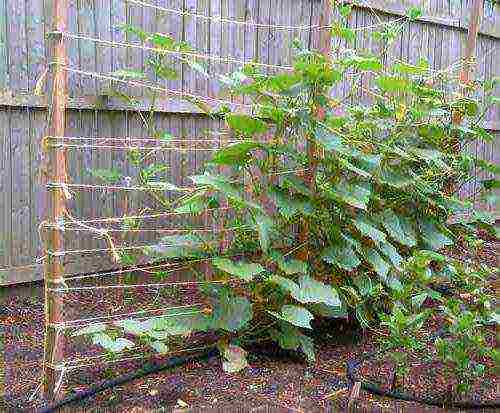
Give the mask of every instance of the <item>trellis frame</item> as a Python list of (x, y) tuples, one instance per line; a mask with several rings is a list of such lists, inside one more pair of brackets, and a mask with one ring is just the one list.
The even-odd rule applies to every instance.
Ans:
[[(45, 340), (44, 373), (44, 393), (48, 399), (57, 398), (60, 393), (59, 385), (61, 372), (53, 368), (63, 360), (64, 352), (64, 336), (53, 326), (64, 319), (64, 300), (62, 296), (49, 290), (59, 286), (63, 281), (64, 270), (63, 257), (53, 253), (64, 250), (63, 237), (57, 224), (63, 216), (65, 211), (65, 195), (63, 186), (47, 190), (46, 220), (44, 241), (47, 254), (44, 272), (45, 278), (46, 331)], [(53, 18), (50, 53), (51, 59), (49, 77), (49, 88), (51, 95), (49, 100), (50, 120), (48, 131), (48, 136), (65, 136), (65, 115), (68, 97), (66, 89), (67, 73), (64, 69), (67, 60), (65, 40), (62, 34), (66, 30), (68, 11), (68, 0), (52, 0), (52, 14)], [(45, 182), (66, 182), (66, 151), (49, 145), (44, 146), (46, 157), (44, 176)], [(324, 29), (317, 29), (313, 39), (313, 45), (326, 55), (330, 54), (328, 30)], [(314, 184), (315, 163), (319, 155), (316, 146), (312, 143), (308, 148), (310, 171), (307, 177), (309, 183)], [(328, 0), (321, 0), (320, 27), (329, 26), (330, 14), (330, 5)], [(469, 32), (475, 40), (477, 33), (477, 18), (475, 28)], [(471, 43), (466, 54), (470, 60), (469, 50), (474, 49), (475, 43)], [(475, 4), (482, 3), (482, 0), (475, 0)]]
[[(46, 254), (44, 271), (45, 305), (44, 371), (43, 384), (43, 391), (46, 398), (50, 400), (57, 399), (60, 394), (60, 385), (63, 372), (57, 370), (53, 367), (64, 359), (64, 336), (54, 325), (64, 319), (64, 298), (59, 294), (52, 292), (51, 288), (60, 286), (64, 280), (64, 270), (63, 257), (53, 253), (63, 250), (63, 236), (57, 224), (63, 216), (65, 211), (65, 199), (64, 188), (51, 188), (46, 191), (46, 219), (44, 243)], [(65, 40), (62, 34), (66, 30), (68, 14), (68, 0), (52, 0), (52, 30), (50, 37), (49, 88), (50, 89), (48, 136), (64, 136), (65, 132), (67, 88), (67, 74), (64, 69), (67, 59)], [(46, 159), (43, 177), (44, 183), (53, 182), (66, 182), (67, 178), (66, 167), (66, 152), (42, 141)]]

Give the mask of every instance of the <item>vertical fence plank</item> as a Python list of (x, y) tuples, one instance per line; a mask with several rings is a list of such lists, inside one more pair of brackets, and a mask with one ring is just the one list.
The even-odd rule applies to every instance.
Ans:
[(0, 135), (1, 139), (0, 144), (0, 190), (2, 207), (0, 210), (0, 262), (4, 268), (12, 267), (12, 260), (14, 256), (12, 248), (12, 221), (11, 217), (12, 205), (12, 179), (13, 169), (11, 147), (10, 109), (0, 111)]
[(7, 0), (0, 0), (0, 91), (9, 88), (10, 84), (9, 77), (9, 45), (8, 34), (9, 16), (8, 9)]
[[(16, 168), (15, 174), (12, 174), (12, 201), (11, 205), (12, 235), (12, 252), (15, 258), (14, 265), (16, 266), (27, 265), (31, 260), (28, 255), (30, 243), (30, 213), (29, 184), (30, 178), (29, 168)], [(12, 166), (19, 165), (28, 165), (30, 160), (29, 149), (29, 140), (25, 138), (29, 135), (29, 117), (27, 109), (19, 109), (11, 112), (10, 121), (11, 134), (10, 147)]]
[(28, 87), (28, 74), (27, 45), (26, 26), (25, 1), (12, 1), (10, 10), (8, 11), (10, 23), (8, 25), (8, 32), (7, 36), (9, 40), (9, 66), (11, 89), (18, 91), (27, 91)]

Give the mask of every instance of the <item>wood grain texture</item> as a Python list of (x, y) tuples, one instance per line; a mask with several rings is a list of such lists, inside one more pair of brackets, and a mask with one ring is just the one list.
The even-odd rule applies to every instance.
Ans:
[[(0, 0), (0, 268), (24, 266), (41, 254), (37, 226), (41, 219), (43, 189), (38, 182), (40, 159), (40, 140), (45, 134), (46, 111), (48, 106), (46, 81), (40, 83), (42, 95), (34, 95), (37, 82), (49, 62), (47, 34), (51, 31), (50, 7), (55, 0)], [(116, 27), (127, 22), (148, 30), (171, 34), (175, 39), (189, 41), (198, 52), (250, 61), (289, 65), (295, 52), (289, 47), (292, 40), (298, 37), (306, 46), (311, 44), (314, 34), (307, 30), (281, 30), (238, 25), (188, 17), (175, 16), (160, 10), (142, 8), (123, 0), (69, 0), (68, 30), (108, 40), (138, 42)], [(388, 61), (404, 58), (415, 64), (422, 57), (428, 58), (432, 68), (441, 69), (457, 63), (463, 55), (471, 1), (461, 0), (424, 2), (424, 15), (417, 21), (404, 24), (401, 38), (389, 50)], [(68, 112), (66, 130), (69, 136), (147, 136), (135, 110), (148, 111), (152, 100), (145, 98), (139, 107), (130, 105), (110, 95), (110, 86), (127, 91), (126, 87), (70, 74), (68, 82)], [(221, 16), (236, 20), (297, 26), (315, 24), (318, 20), (319, 0), (148, 0), (151, 4), (211, 16)], [(69, 66), (106, 74), (125, 67), (142, 70), (149, 53), (120, 47), (110, 48), (82, 40), (67, 40)], [(158, 128), (186, 138), (206, 135), (205, 130), (224, 126), (203, 117), (201, 110), (193, 105), (163, 94), (156, 103), (154, 122)], [(499, 49), (500, 9), (485, 1), (476, 49), (478, 58), (474, 76), (482, 80), (500, 75), (500, 53)], [(146, 201), (139, 194), (107, 193), (77, 193), (68, 206), (75, 216), (91, 218), (120, 214)], [(95, 151), (87, 149), (69, 152), (69, 177), (73, 182), (96, 183), (87, 171), (98, 168), (115, 168), (131, 175), (133, 171), (123, 151)], [(359, 0), (349, 20), (350, 27), (358, 28), (400, 18), (413, 5), (423, 3), (416, 0)], [(179, 185), (189, 184), (188, 176), (201, 170), (210, 152), (166, 152), (156, 154), (151, 161), (168, 164), (167, 179)], [(172, 66), (180, 71), (180, 79), (158, 82), (161, 86), (214, 97), (221, 92), (220, 82), (207, 79), (175, 58), (169, 58)], [(67, 272), (85, 272), (114, 265), (107, 256), (93, 257), (82, 256), (67, 258)], [(370, 35), (379, 28), (374, 27), (356, 32), (355, 46), (367, 52), (378, 53), (381, 47)], [(67, 234), (68, 245), (75, 249), (105, 247), (105, 243), (94, 236)], [(465, 148), (472, 154), (499, 164), (498, 144), (491, 142)], [(489, 110), (485, 126), (500, 136), (500, 111), (497, 105)], [(207, 65), (211, 74), (226, 73), (242, 65), (211, 60)], [(39, 278), (40, 272), (22, 269), (9, 271), (9, 282)], [(476, 178), (462, 187), (460, 194), (466, 196), (475, 194), (482, 180), (492, 176), (477, 172)], [(334, 96), (345, 96), (350, 87), (347, 81), (334, 87)], [(361, 90), (350, 100), (368, 104), (371, 98)], [(162, 220), (158, 225), (182, 226), (181, 220)], [(347, 47), (345, 40), (334, 40), (333, 54), (338, 46)], [(129, 92), (140, 97), (143, 91), (131, 87)], [(362, 81), (366, 86), (371, 79), (368, 74)], [(149, 234), (141, 240), (145, 242), (153, 239)], [(494, 94), (500, 95), (500, 86)]]

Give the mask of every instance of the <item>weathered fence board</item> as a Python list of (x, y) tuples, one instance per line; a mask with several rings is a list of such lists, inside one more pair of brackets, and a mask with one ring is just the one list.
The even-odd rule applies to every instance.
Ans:
[[(44, 190), (38, 183), (41, 141), (46, 131), (47, 105), (46, 87), (43, 76), (47, 66), (47, 36), (50, 30), (50, 8), (53, 0), (0, 0), (0, 285), (40, 278), (41, 265), (32, 266), (35, 258), (42, 255), (38, 234)], [(216, 20), (199, 19), (191, 15), (172, 15), (164, 11), (141, 7), (126, 0), (69, 0), (69, 31), (94, 38), (139, 44), (139, 40), (116, 27), (125, 23), (141, 26), (145, 29), (174, 35), (176, 39), (190, 42), (199, 53), (278, 65), (289, 65), (293, 59), (292, 40), (296, 38), (309, 45), (315, 35), (309, 30), (281, 30), (229, 24)], [(428, 58), (433, 68), (442, 69), (460, 61), (469, 17), (468, 1), (357, 0), (350, 22), (352, 27), (369, 26), (404, 16), (411, 5), (423, 6), (424, 14), (415, 22), (405, 24), (402, 36), (389, 50), (388, 60), (404, 58), (416, 63), (420, 57)], [(141, 96), (144, 91), (69, 73), (67, 136), (136, 136), (148, 135), (133, 107), (108, 94), (110, 86)], [(147, 0), (152, 5), (205, 15), (270, 24), (301, 26), (318, 24), (318, 0)], [(141, 50), (95, 44), (88, 40), (67, 39), (69, 63), (71, 67), (93, 72), (108, 73), (128, 67), (142, 70), (147, 53)], [(157, 127), (183, 138), (205, 136), (207, 129), (221, 128), (218, 122), (204, 118), (195, 106), (163, 95), (157, 102), (155, 120)], [(500, 75), (500, 8), (486, 0), (477, 47), (478, 63), (476, 77), (485, 79)], [(119, 215), (145, 202), (141, 194), (121, 193), (105, 196), (98, 191), (78, 193), (69, 203), (72, 214), (87, 218)], [(124, 152), (85, 150), (68, 151), (69, 174), (71, 182), (96, 183), (88, 171), (93, 168), (113, 168), (133, 172)], [(156, 162), (166, 162), (170, 167), (166, 175), (176, 185), (190, 185), (185, 176), (198, 170), (210, 154), (206, 152), (165, 152), (156, 155)], [(219, 90), (217, 83), (194, 71), (176, 58), (170, 57), (171, 65), (181, 71), (179, 79), (160, 82), (162, 86), (195, 94), (215, 96)], [(70, 272), (85, 272), (113, 266), (107, 255), (88, 256), (81, 260), (67, 256)], [(70, 249), (107, 248), (104, 241), (85, 234), (67, 234)], [(499, 147), (494, 143), (482, 143), (470, 148), (471, 153), (499, 164)], [(369, 35), (373, 29), (356, 31), (355, 46), (375, 53), (381, 48)], [(235, 63), (219, 60), (204, 61), (210, 73), (227, 73), (239, 66)], [(500, 112), (497, 106), (488, 112), (486, 126), (498, 135), (500, 131)], [(477, 179), (463, 186), (459, 192), (463, 195), (474, 194), (478, 189), (478, 180), (487, 176), (478, 174)], [(349, 85), (345, 81), (334, 88), (335, 95), (344, 95)], [(366, 103), (370, 98), (360, 90), (351, 100)], [(335, 41), (333, 51), (339, 46), (346, 46), (345, 41)], [(157, 236), (152, 233), (140, 241), (145, 243)], [(182, 222), (176, 220), (168, 225), (180, 226)], [(141, 109), (148, 110), (147, 101)]]

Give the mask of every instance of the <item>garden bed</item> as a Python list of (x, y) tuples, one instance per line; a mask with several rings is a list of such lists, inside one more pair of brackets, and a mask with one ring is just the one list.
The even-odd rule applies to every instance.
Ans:
[[(318, 341), (318, 361), (310, 367), (299, 357), (290, 358), (287, 353), (274, 352), (267, 346), (253, 349), (249, 357), (250, 367), (240, 373), (229, 374), (222, 371), (220, 360), (213, 358), (205, 362), (191, 362), (179, 368), (151, 375), (104, 392), (79, 404), (67, 407), (67, 411), (167, 411), (176, 410), (206, 411), (210, 409), (218, 411), (320, 411), (346, 408), (349, 398), (349, 388), (346, 376), (346, 362), (376, 349), (374, 336), (354, 331), (346, 322), (337, 322), (321, 333), (323, 339)], [(2, 291), (4, 305), (1, 313), (4, 342), (4, 361), (5, 395), (0, 410), (9, 412), (30, 411), (45, 405), (36, 390), (41, 378), (41, 361), (43, 353), (43, 297), (41, 284)], [(66, 373), (65, 392), (79, 392), (103, 380), (116, 377), (140, 367), (143, 363), (139, 361), (126, 361), (105, 367), (94, 366)], [(440, 372), (439, 366), (433, 364), (425, 365), (415, 359), (404, 386), (405, 392), (422, 396), (431, 391), (437, 395), (451, 383)], [(124, 297), (123, 304), (117, 306), (116, 293), (107, 291), (86, 299), (82, 295), (68, 306), (68, 312), (77, 317), (79, 307), (87, 315), (96, 310), (103, 313), (131, 311), (133, 305)], [(374, 359), (361, 364), (357, 374), (360, 379), (375, 382), (388, 389), (394, 369), (390, 363)], [(362, 391), (356, 407), (370, 411), (418, 408), (422, 411), (434, 409), (412, 403), (391, 400), (374, 396)], [(475, 385), (470, 400), (493, 401), (497, 395), (498, 379), (490, 374)], [(150, 294), (145, 290), (134, 293), (134, 309), (148, 303), (155, 297), (158, 305), (172, 301), (158, 293)], [(490, 242), (482, 249), (481, 260), (495, 265), (497, 245)], [(98, 348), (81, 348), (86, 354), (98, 351)]]

